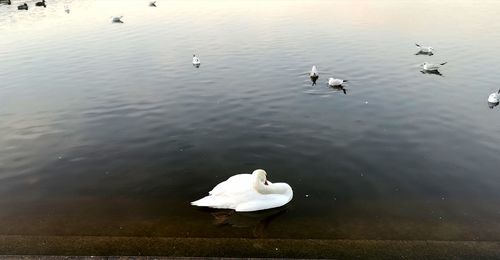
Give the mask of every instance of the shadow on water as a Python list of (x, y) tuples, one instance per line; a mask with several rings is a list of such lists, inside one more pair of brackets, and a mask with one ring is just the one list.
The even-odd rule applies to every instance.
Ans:
[(276, 219), (287, 212), (289, 205), (286, 205), (281, 207), (272, 209), (264, 210), (253, 212), (237, 212), (233, 210), (225, 209), (221, 209), (201, 208), (198, 210), (211, 214), (214, 218), (212, 223), (216, 226), (229, 226), (235, 228), (251, 228), (254, 236), (261, 238), (266, 236), (266, 231), (270, 224)]
[(432, 56), (435, 54), (427, 52), (421, 51), (417, 51), (419, 52), (415, 53), (415, 55), (419, 55)]
[(330, 88), (336, 91), (340, 91), (338, 92), (342, 91), (346, 96), (347, 94), (347, 89), (342, 85), (338, 86), (327, 86)]
[(312, 86), (316, 85), (316, 82), (319, 77), (320, 76), (310, 76), (310, 78), (312, 82)]
[(499, 103), (494, 103), (488, 102), (488, 106), (491, 110), (492, 109), (499, 105)]
[(428, 74), (437, 75), (443, 77), (445, 76), (440, 72), (437, 70), (430, 71), (428, 70), (421, 70), (420, 72), (423, 74)]

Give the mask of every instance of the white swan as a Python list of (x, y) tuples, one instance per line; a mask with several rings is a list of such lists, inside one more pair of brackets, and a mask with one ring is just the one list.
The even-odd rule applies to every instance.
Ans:
[(209, 192), (209, 195), (197, 201), (192, 202), (190, 205), (223, 209), (233, 209), (238, 212), (243, 212), (256, 211), (279, 207), (284, 205), (291, 201), (293, 194), (292, 188), (286, 183), (272, 183), (266, 180), (266, 171), (259, 169), (250, 174), (239, 174), (231, 177), (225, 181), (220, 183)]
[(489, 103), (494, 103), (492, 104), (500, 103), (500, 90), (497, 92), (495, 92), (489, 95), (488, 100)]
[(199, 58), (194, 54), (193, 55), (193, 65), (198, 66), (202, 63), (201, 62)]
[(433, 55), (434, 48), (430, 46), (422, 46), (418, 44), (414, 44), (419, 48), (419, 53), (430, 55)]
[(333, 87), (337, 86), (341, 86), (344, 83), (349, 81), (347, 80), (337, 79), (333, 78), (329, 78), (328, 83), (329, 86)]
[(434, 64), (426, 62), (423, 62), (425, 63), (418, 65), (425, 71), (437, 71), (440, 67), (441, 66), (447, 64), (447, 62), (442, 63), (438, 64)]
[(115, 23), (123, 23), (123, 21), (121, 19), (124, 17), (122, 16), (115, 16), (113, 17), (112, 18), (112, 22)]

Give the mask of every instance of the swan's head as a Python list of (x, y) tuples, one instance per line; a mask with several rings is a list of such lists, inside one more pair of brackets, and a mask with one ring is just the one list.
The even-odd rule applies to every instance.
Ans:
[(256, 169), (258, 170), (253, 171), (252, 175), (256, 177), (257, 181), (264, 184), (264, 185), (268, 185), (267, 179), (267, 175), (266, 171), (265, 171), (261, 169)]

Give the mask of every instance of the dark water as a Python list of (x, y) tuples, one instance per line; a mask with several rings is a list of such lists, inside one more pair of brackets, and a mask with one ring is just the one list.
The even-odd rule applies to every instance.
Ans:
[[(145, 1), (51, 1), (45, 8), (35, 8), (32, 0), (29, 11), (17, 11), (15, 5), (0, 7), (0, 234), (176, 236), (181, 237), (232, 237), (481, 240), (500, 239), (500, 119), (500, 108), (489, 109), (486, 97), (500, 87), (500, 1), (158, 1), (158, 8), (150, 8)], [(270, 180), (288, 182), (296, 194), (288, 207), (264, 212), (241, 214), (190, 207), (189, 202), (205, 195), (213, 186), (234, 174), (252, 171), (257, 168), (267, 169)], [(425, 62), (448, 62), (438, 75), (421, 74), (416, 65)], [(350, 80), (345, 93), (325, 86), (330, 75)], [(434, 57), (415, 55), (415, 42), (432, 45), (436, 50)], [(312, 87), (306, 72), (316, 64), (321, 74), (317, 85)], [(203, 65), (197, 69), (190, 64), (193, 52), (199, 54)], [(110, 24), (111, 15), (124, 15), (124, 24)], [(72, 9), (68, 15), (63, 10), (66, 3)]]

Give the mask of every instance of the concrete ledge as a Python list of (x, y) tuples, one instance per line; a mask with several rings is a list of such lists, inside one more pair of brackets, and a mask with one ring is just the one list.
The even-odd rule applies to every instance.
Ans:
[(178, 238), (156, 237), (114, 237), (92, 236), (28, 236), (2, 235), (0, 239), (0, 254), (10, 258), (14, 257), (22, 259), (30, 255), (37, 257), (42, 255), (49, 256), (157, 256), (184, 257), (238, 257), (293, 258), (327, 258), (350, 259), (354, 258), (387, 259), (500, 259), (500, 242), (494, 241), (425, 241), (351, 240), (328, 240), (262, 239), (228, 238)]

